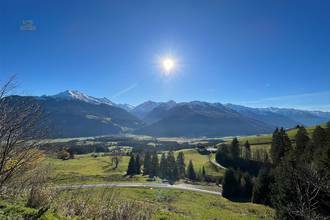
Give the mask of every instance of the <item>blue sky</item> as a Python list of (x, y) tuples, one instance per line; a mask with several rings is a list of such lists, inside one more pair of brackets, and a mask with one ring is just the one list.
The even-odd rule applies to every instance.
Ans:
[[(59, 0), (55, 1), (35, 0), (0, 0), (0, 80), (4, 80), (11, 75), (16, 74), (20, 92), (27, 95), (54, 94), (67, 89), (75, 89), (97, 97), (107, 97), (116, 102), (123, 103), (138, 104), (147, 100), (164, 101), (168, 100), (185, 101), (199, 100), (224, 103), (228, 102), (260, 107), (265, 106), (294, 107), (298, 108), (330, 110), (330, 2), (321, 0), (283, 0), (237, 1), (209, 0), (173, 1), (153, 0), (149, 1), (105, 0)], [(165, 76), (159, 66), (159, 59), (170, 54), (176, 62), (176, 68), (170, 76)], [(35, 31), (21, 31), (23, 20), (31, 20)]]

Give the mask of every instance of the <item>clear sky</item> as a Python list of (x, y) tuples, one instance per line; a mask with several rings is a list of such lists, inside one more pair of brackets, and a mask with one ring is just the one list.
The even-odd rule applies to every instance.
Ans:
[[(149, 0), (58, 0), (54, 1), (38, 0), (0, 0), (0, 80), (4, 80), (15, 73), (22, 93), (30, 95), (54, 94), (67, 89), (75, 89), (97, 97), (107, 97), (116, 102), (136, 105), (146, 100), (165, 101), (169, 100), (186, 101), (198, 100), (224, 103), (228, 102), (253, 106), (275, 106), (330, 110), (330, 1), (320, 0), (267, 0), (253, 1), (196, 0)], [(175, 67), (172, 74), (166, 75), (160, 67), (160, 59), (170, 55), (175, 61)]]

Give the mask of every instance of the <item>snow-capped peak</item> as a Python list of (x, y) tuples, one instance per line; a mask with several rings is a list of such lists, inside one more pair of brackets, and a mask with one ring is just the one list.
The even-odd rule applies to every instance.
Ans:
[(85, 94), (79, 91), (75, 90), (67, 90), (65, 91), (52, 96), (53, 98), (69, 100), (78, 100), (93, 104), (102, 104), (113, 105), (115, 104), (108, 99), (106, 98), (96, 98)]
[(51, 96), (41, 96), (44, 97), (49, 97), (57, 99), (68, 100), (77, 100), (92, 104), (101, 105), (99, 104), (104, 104), (121, 108), (127, 111), (133, 110), (134, 106), (127, 104), (117, 104), (105, 97), (101, 98), (97, 98), (92, 96), (87, 95), (82, 92), (75, 90), (66, 90), (66, 91), (58, 93), (58, 94)]

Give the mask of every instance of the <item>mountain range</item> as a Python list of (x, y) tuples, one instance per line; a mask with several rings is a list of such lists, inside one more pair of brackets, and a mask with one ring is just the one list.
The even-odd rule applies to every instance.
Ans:
[(330, 120), (330, 112), (298, 110), (299, 109), (277, 108), (254, 108), (231, 104), (212, 103), (197, 101), (176, 103), (175, 101), (161, 102), (147, 101), (137, 106), (133, 106), (128, 104), (117, 104), (106, 98), (96, 98), (75, 90), (68, 90), (52, 96), (14, 96), (6, 97), (15, 100), (20, 101), (24, 100), (37, 102), (42, 108), (47, 121), (47, 126), (50, 137), (68, 137), (91, 136), (129, 133), (145, 135), (171, 137), (175, 136), (200, 137), (204, 136), (209, 137), (221, 137), (226, 136), (259, 134), (272, 132), (275, 127), (291, 128), (299, 124), (308, 126), (323, 123)]

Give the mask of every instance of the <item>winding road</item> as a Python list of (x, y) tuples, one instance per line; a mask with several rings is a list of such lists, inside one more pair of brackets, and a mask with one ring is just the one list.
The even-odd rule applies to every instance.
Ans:
[(210, 160), (211, 163), (219, 168), (223, 169), (227, 169), (226, 168), (218, 163), (213, 159), (214, 160)]
[(217, 195), (222, 195), (220, 189), (219, 191), (215, 191), (204, 189), (197, 188), (197, 186), (196, 185), (186, 184), (179, 184), (173, 185), (162, 183), (112, 183), (110, 184), (106, 183), (104, 184), (85, 184), (67, 185), (57, 186), (57, 188), (64, 189), (70, 189), (91, 188), (132, 188), (160, 188), (173, 189), (177, 189), (191, 191), (205, 193)]

